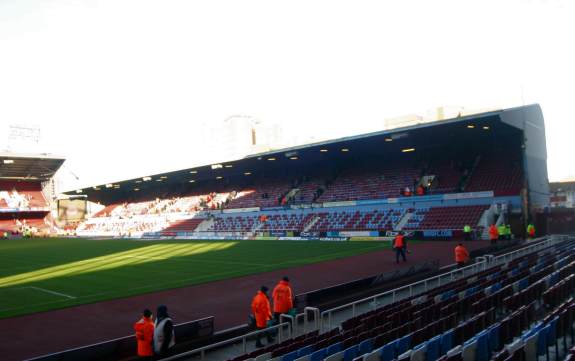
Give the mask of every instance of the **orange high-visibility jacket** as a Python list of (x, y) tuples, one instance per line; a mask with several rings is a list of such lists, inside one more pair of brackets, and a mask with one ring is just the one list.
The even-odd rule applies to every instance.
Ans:
[(154, 328), (154, 323), (150, 318), (142, 317), (139, 321), (134, 324), (134, 329), (136, 332), (137, 346), (137, 350), (138, 356), (144, 357), (149, 356), (153, 356), (154, 354), (152, 342), (153, 342)]
[(397, 234), (395, 238), (393, 247), (396, 248), (403, 248), (405, 244), (404, 241), (404, 236), (400, 234)]
[(286, 313), (293, 308), (293, 297), (291, 288), (288, 281), (281, 280), (276, 286), (273, 291), (272, 295), (273, 301), (273, 311), (276, 313)]
[(489, 235), (491, 240), (497, 239), (499, 235), (499, 233), (497, 228), (493, 223), (489, 228)]
[(469, 258), (469, 254), (466, 248), (463, 246), (458, 245), (458, 246), (455, 247), (455, 259), (456, 263), (462, 263), (467, 262), (468, 258)]
[(251, 305), (252, 311), (256, 320), (256, 324), (257, 328), (265, 328), (267, 325), (267, 321), (271, 319), (271, 315), (270, 304), (268, 298), (263, 292), (259, 291), (254, 298)]

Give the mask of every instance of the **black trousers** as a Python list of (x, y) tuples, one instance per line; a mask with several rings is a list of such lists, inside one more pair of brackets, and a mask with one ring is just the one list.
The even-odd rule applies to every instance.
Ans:
[(403, 248), (395, 248), (396, 256), (396, 263), (399, 263), (400, 255), (405, 263), (406, 261), (406, 252), (405, 248), (401, 247)]

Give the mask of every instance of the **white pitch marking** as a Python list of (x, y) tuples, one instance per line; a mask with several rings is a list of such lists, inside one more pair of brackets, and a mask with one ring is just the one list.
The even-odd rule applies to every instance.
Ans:
[(44, 292), (59, 296), (65, 297), (71, 299), (76, 299), (76, 297), (61, 293), (49, 290), (42, 288), (30, 286), (22, 287), (24, 288), (28, 288), (33, 289)]

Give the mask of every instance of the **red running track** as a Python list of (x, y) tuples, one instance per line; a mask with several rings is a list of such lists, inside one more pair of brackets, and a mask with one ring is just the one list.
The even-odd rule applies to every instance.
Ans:
[[(216, 329), (220, 330), (245, 323), (250, 312), (249, 305), (256, 290), (264, 284), (271, 288), (285, 274), (291, 278), (295, 293), (302, 293), (394, 270), (404, 265), (396, 265), (394, 254), (390, 249), (367, 254), (237, 278), (124, 298), (0, 320), (0, 358), (5, 361), (20, 360), (125, 336), (133, 333), (132, 326), (144, 308), (154, 309), (158, 304), (166, 304), (176, 324), (213, 315)], [(411, 251), (406, 266), (432, 259), (439, 259), (441, 266), (453, 263), (453, 250), (455, 242), (439, 241), (415, 244), (410, 247)], [(467, 244), (469, 251), (487, 246), (486, 241), (474, 241)]]

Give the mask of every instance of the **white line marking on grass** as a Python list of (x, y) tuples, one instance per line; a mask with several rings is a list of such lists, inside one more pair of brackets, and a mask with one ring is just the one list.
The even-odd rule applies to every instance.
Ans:
[(71, 299), (76, 299), (76, 297), (62, 293), (38, 287), (29, 286), (21, 288), (23, 289), (27, 289), (25, 288), (32, 289), (43, 292), (59, 296), (64, 297)]

